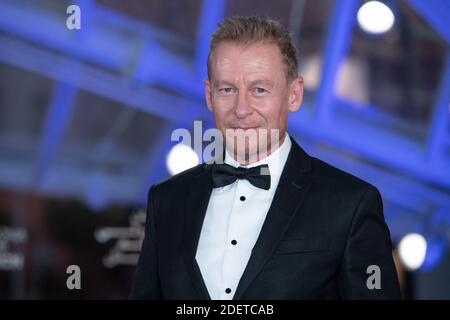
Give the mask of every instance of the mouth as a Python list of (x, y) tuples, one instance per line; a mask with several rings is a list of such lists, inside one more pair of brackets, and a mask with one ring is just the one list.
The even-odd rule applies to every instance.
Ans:
[(256, 130), (260, 127), (231, 127), (231, 129), (236, 130), (241, 130), (245, 132), (252, 130)]

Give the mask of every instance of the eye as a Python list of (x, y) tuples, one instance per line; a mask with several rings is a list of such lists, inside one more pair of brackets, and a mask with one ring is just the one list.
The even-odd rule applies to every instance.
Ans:
[(219, 92), (226, 94), (229, 94), (234, 92), (234, 88), (230, 87), (223, 87), (225, 88), (221, 88), (220, 87)]
[(258, 95), (261, 95), (267, 92), (269, 92), (265, 89), (260, 87), (256, 87), (254, 90), (254, 93)]

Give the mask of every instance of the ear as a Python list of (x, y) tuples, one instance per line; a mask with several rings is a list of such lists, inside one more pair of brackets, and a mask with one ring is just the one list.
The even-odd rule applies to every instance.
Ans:
[(208, 110), (211, 112), (213, 111), (212, 102), (212, 91), (211, 84), (209, 80), (210, 79), (205, 79), (204, 83), (205, 85), (205, 98)]
[(289, 111), (294, 112), (298, 110), (300, 108), (303, 98), (304, 87), (303, 82), (303, 77), (298, 76), (300, 77), (298, 77), (291, 81), (290, 87), (289, 100)]

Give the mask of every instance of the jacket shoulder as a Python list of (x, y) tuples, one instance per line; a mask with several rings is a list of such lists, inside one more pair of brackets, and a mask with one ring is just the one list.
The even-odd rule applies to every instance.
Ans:
[(342, 192), (346, 193), (348, 192), (353, 194), (363, 192), (363, 193), (368, 189), (373, 188), (378, 191), (376, 187), (364, 180), (349, 173), (337, 168), (330, 164), (322, 160), (312, 157), (311, 156), (311, 161), (314, 174), (317, 179), (321, 184), (325, 184), (335, 192), (339, 193)]
[(175, 190), (179, 190), (190, 185), (190, 181), (195, 177), (206, 170), (207, 170), (207, 164), (200, 164), (170, 177), (155, 184), (150, 187), (149, 193), (152, 191), (158, 194), (166, 193)]

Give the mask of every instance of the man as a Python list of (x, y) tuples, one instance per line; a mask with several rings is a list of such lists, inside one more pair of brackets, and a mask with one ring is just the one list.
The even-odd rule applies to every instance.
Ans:
[[(390, 234), (383, 217), (381, 196), (375, 187), (306, 154), (286, 132), (288, 113), (298, 110), (303, 97), (303, 79), (297, 75), (297, 61), (296, 52), (288, 32), (278, 22), (252, 17), (234, 17), (223, 20), (212, 36), (208, 61), (208, 78), (205, 82), (205, 93), (208, 109), (213, 113), (216, 125), (225, 138), (226, 149), (224, 164), (216, 163), (199, 165), (152, 187), (149, 192), (146, 234), (134, 281), (132, 298), (167, 299), (398, 299), (400, 295), (396, 272), (392, 257)], [(235, 138), (241, 133), (255, 136), (236, 145)], [(262, 141), (266, 141), (266, 154), (261, 153), (258, 147)], [(278, 137), (268, 133), (278, 132)], [(230, 133), (239, 132), (234, 138)]]

